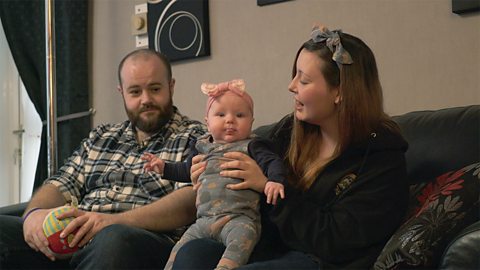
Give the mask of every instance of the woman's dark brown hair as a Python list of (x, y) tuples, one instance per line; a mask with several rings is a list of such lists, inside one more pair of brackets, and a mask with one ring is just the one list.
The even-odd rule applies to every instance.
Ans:
[[(319, 67), (330, 89), (339, 89), (340, 101), (337, 106), (338, 112), (339, 142), (331, 159), (338, 155), (351, 144), (367, 139), (379, 126), (383, 126), (395, 132), (399, 132), (399, 128), (384, 111), (382, 89), (379, 79), (375, 58), (369, 47), (361, 39), (345, 33), (339, 33), (343, 48), (352, 56), (353, 64), (337, 64), (332, 58), (332, 53), (323, 41), (317, 43), (312, 40), (305, 42), (298, 51), (294, 61), (292, 77), (295, 77), (297, 71), (296, 62), (301, 51), (305, 50), (314, 53), (321, 59), (323, 64)], [(287, 158), (293, 172), (294, 185), (306, 190), (310, 186), (326, 164), (325, 160), (321, 161), (315, 159), (318, 155), (319, 146), (322, 142), (320, 126), (307, 123), (295, 118), (293, 130)]]

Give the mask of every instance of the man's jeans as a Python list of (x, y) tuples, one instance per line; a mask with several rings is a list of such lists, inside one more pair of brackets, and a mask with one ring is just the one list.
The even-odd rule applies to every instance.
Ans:
[(0, 216), (0, 269), (134, 269), (151, 268), (163, 269), (174, 243), (170, 238), (164, 235), (137, 228), (121, 225), (111, 225), (98, 232), (90, 243), (83, 248), (77, 251), (70, 259), (62, 260), (50, 261), (43, 253), (34, 251), (24, 240), (23, 233), (23, 225), (21, 217), (7, 216)]

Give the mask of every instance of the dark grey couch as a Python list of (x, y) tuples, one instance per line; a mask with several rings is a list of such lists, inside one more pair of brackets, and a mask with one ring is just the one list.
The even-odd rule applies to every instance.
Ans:
[[(407, 221), (412, 227), (417, 224), (427, 225), (431, 228), (429, 237), (434, 238), (423, 242), (418, 241), (414, 244), (425, 245), (425, 248), (417, 248), (416, 252), (424, 253), (415, 255), (409, 254), (405, 247), (402, 251), (405, 260), (398, 264), (397, 268), (460, 269), (480, 269), (480, 177), (479, 173), (480, 151), (480, 104), (462, 107), (450, 108), (433, 111), (417, 111), (394, 117), (395, 121), (399, 124), (406, 139), (409, 143), (409, 148), (406, 154), (408, 177), (412, 187), (411, 197), (412, 204), (418, 203), (415, 197), (421, 189), (432, 185), (432, 181), (448, 172), (456, 172), (460, 169), (473, 164), (478, 164), (458, 178), (461, 185), (439, 195), (452, 198), (460, 198), (459, 202), (463, 202), (456, 211), (457, 217), (449, 211), (450, 216), (444, 217), (441, 221), (437, 220), (433, 223), (425, 222), (425, 215), (413, 216)], [(393, 236), (383, 252), (389, 252), (388, 248), (396, 245)], [(407, 230), (405, 226), (398, 230)], [(423, 261), (415, 260), (421, 257)], [(422, 222), (415, 221), (423, 218)], [(455, 176), (449, 175), (452, 180)], [(445, 206), (448, 201), (443, 201)]]
[[(409, 148), (406, 154), (408, 174), (408, 178), (412, 186), (411, 199), (411, 211), (404, 224), (392, 237), (375, 264), (374, 269), (401, 269), (405, 268), (432, 269), (480, 269), (480, 212), (479, 208), (480, 190), (479, 168), (474, 166), (454, 183), (461, 183), (462, 189), (447, 190), (446, 194), (437, 194), (437, 200), (443, 198), (442, 205), (446, 205), (453, 200), (457, 208), (455, 212), (448, 212), (442, 223), (436, 223), (432, 224), (430, 219), (426, 219), (424, 214), (431, 214), (428, 209), (424, 209), (423, 215), (418, 213), (418, 198), (433, 187), (440, 188), (434, 184), (439, 182), (438, 177), (449, 172), (456, 172), (460, 169), (472, 164), (480, 162), (480, 104), (462, 107), (450, 108), (432, 111), (417, 111), (393, 117), (395, 121), (399, 124), (406, 139), (409, 143)], [(0, 208), (0, 214), (19, 215), (23, 212), (25, 204), (19, 204)], [(416, 230), (421, 226), (429, 226), (428, 238), (423, 239), (422, 231)], [(255, 133), (267, 134), (272, 125), (258, 128)], [(405, 239), (406, 232), (419, 234), (415, 239)], [(456, 196), (460, 198), (460, 202), (455, 200)]]

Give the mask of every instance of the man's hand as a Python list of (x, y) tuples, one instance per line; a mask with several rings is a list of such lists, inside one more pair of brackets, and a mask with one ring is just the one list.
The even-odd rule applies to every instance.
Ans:
[(30, 213), (26, 219), (23, 224), (24, 239), (30, 247), (36, 251), (40, 251), (51, 260), (54, 261), (55, 257), (48, 247), (49, 244), (43, 230), (43, 223), (46, 216), (52, 209), (40, 209)]
[(284, 188), (283, 184), (271, 181), (268, 181), (265, 186), (265, 188), (264, 192), (267, 197), (267, 203), (270, 204), (276, 205), (278, 197), (279, 195), (283, 200), (285, 196), (284, 193)]
[[(77, 209), (73, 209), (61, 214), (56, 217), (60, 220), (64, 218), (71, 217), (75, 217), (67, 226), (60, 235), (61, 238), (65, 238), (71, 233), (75, 232), (75, 235), (73, 239), (70, 244), (70, 248), (76, 246), (81, 247), (87, 244), (94, 236), (97, 233), (102, 229), (107, 226), (115, 223), (115, 214), (107, 214), (95, 212), (88, 212)], [(74, 231), (78, 229), (78, 231)]]

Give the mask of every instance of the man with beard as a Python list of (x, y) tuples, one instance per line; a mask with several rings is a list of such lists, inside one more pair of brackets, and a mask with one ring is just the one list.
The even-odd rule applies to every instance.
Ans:
[[(118, 90), (122, 97), (129, 120), (116, 124), (105, 124), (95, 128), (57, 173), (45, 181), (43, 186), (34, 194), (22, 218), (10, 216), (0, 216), (0, 269), (21, 268), (131, 269), (152, 268), (162, 268), (179, 234), (178, 227), (194, 222), (195, 212), (194, 202), (195, 195), (190, 186), (180, 187), (156, 174), (143, 172), (144, 161), (140, 159), (144, 152), (151, 152), (165, 160), (180, 161), (188, 157), (188, 144), (205, 133), (205, 126), (182, 115), (172, 102), (175, 82), (172, 75), (170, 63), (164, 55), (149, 49), (141, 49), (128, 54), (120, 63), (118, 71), (119, 83)], [(44, 219), (52, 209), (66, 204), (78, 200), (78, 207), (59, 215), (58, 219), (75, 217), (59, 236), (68, 241), (70, 247), (80, 247), (67, 259), (61, 259), (50, 251), (42, 226)], [(76, 236), (68, 237), (71, 233)]]

